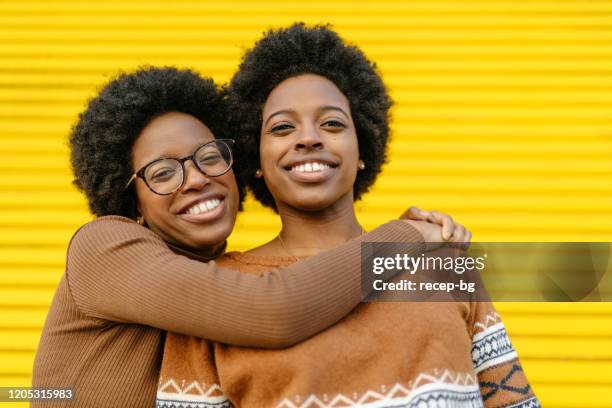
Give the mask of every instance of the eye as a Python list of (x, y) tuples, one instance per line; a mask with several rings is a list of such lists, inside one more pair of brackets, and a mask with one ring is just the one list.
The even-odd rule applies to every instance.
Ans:
[(167, 167), (169, 168), (164, 168), (156, 170), (151, 176), (151, 180), (155, 182), (162, 182), (170, 179), (175, 175), (176, 171), (174, 168), (171, 168)]
[(345, 129), (346, 127), (347, 126), (343, 123), (337, 120), (332, 119), (324, 122), (320, 125), (323, 127), (338, 129)]
[(217, 163), (218, 161), (222, 159), (221, 155), (217, 153), (212, 153), (205, 156), (204, 156), (199, 159), (199, 163), (204, 165)]
[(294, 126), (288, 123), (282, 123), (272, 127), (270, 130), (270, 133), (281, 134), (286, 134), (288, 133), (295, 128)]

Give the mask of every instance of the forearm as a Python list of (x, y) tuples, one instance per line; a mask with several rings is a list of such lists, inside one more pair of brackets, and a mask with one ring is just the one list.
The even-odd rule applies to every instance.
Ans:
[[(214, 262), (204, 263), (174, 254), (157, 236), (135, 224), (115, 217), (110, 229), (92, 225), (93, 230), (83, 231), (88, 239), (73, 240), (69, 253), (67, 272), (73, 297), (83, 312), (93, 317), (121, 322), (142, 324), (231, 344), (258, 347), (284, 347), (303, 340), (337, 322), (359, 304), (361, 297), (361, 240), (355, 240), (312, 258), (258, 277), (219, 267)], [(416, 230), (400, 221), (394, 221), (377, 229), (365, 236), (365, 240), (378, 241), (420, 242), (422, 238)]]

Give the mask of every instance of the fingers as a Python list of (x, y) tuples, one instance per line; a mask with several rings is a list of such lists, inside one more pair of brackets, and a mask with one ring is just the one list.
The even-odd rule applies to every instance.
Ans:
[(405, 219), (417, 221), (424, 221), (441, 226), (442, 234), (442, 239), (445, 241), (459, 243), (466, 242), (470, 242), (473, 234), (462, 225), (455, 222), (451, 216), (434, 210), (430, 211), (424, 211), (412, 205), (407, 211), (402, 214), (401, 219)]
[(464, 242), (468, 232), (466, 228), (463, 225), (459, 224), (455, 224), (455, 229), (453, 235), (450, 240), (452, 242)]
[(424, 211), (414, 206), (412, 206), (399, 218), (421, 221), (425, 221), (429, 215), (430, 213), (426, 211)]
[(459, 224), (455, 224), (455, 230), (453, 236), (452, 236), (450, 241), (456, 243), (468, 243), (470, 242), (472, 237), (472, 233), (468, 230), (463, 225)]
[(437, 211), (430, 211), (427, 220), (430, 222), (440, 225), (442, 228), (442, 236), (445, 241), (448, 241), (452, 236), (454, 232), (455, 228), (455, 224), (453, 219), (448, 215), (441, 213)]

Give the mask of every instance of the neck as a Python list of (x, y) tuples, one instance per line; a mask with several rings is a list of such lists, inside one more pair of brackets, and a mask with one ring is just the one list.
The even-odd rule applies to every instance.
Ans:
[(227, 240), (221, 243), (212, 247), (203, 249), (199, 249), (184, 247), (175, 244), (169, 243), (168, 244), (175, 252), (186, 256), (189, 258), (204, 262), (208, 262), (209, 261), (217, 258), (223, 254), (227, 246)]
[(279, 234), (282, 249), (290, 255), (298, 257), (311, 256), (321, 251), (333, 248), (361, 235), (363, 231), (355, 215), (352, 198), (352, 194), (348, 194), (333, 205), (325, 209), (314, 211), (306, 211), (282, 205), (278, 206), (283, 228)]

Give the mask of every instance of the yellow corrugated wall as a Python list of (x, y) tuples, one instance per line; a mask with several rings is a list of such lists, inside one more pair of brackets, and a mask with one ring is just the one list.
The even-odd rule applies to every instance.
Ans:
[[(504, 240), (612, 241), (612, 0), (529, 1), (451, 0), (357, 2), (353, 1), (174, 1), (20, 1), (0, 1), (0, 386), (28, 385), (36, 346), (55, 285), (63, 271), (67, 241), (77, 227), (91, 219), (82, 197), (72, 188), (67, 145), (68, 130), (87, 99), (117, 70), (130, 70), (142, 64), (170, 64), (193, 68), (222, 82), (228, 80), (242, 53), (267, 28), (300, 20), (312, 23), (331, 22), (344, 37), (358, 44), (378, 64), (395, 100), (391, 159), (375, 188), (358, 206), (360, 218), (368, 229), (398, 215), (410, 204), (447, 211), (472, 229), (475, 241)], [(612, 304), (514, 304), (498, 304), (534, 387), (546, 407), (612, 407)], [(234, 249), (247, 249), (274, 236), (279, 224), (272, 214), (249, 202), (230, 244)]]

